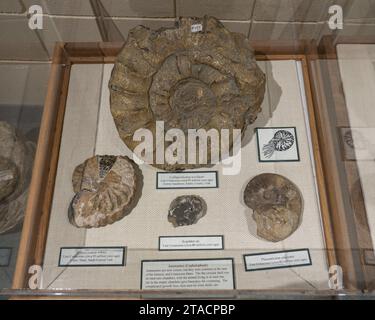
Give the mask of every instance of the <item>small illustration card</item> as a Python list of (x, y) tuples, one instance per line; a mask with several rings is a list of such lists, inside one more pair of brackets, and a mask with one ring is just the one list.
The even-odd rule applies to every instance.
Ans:
[(352, 127), (339, 127), (340, 131), (341, 142), (342, 148), (343, 157), (345, 161), (374, 161), (375, 157), (375, 143), (373, 142), (373, 138), (375, 134), (375, 128), (369, 127), (364, 128)]
[(267, 127), (263, 128), (256, 128), (257, 137), (258, 153), (258, 158), (260, 162), (285, 162), (300, 161), (296, 128), (294, 127)]

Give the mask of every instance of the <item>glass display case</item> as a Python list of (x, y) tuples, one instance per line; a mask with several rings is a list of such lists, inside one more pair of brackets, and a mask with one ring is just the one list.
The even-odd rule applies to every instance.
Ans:
[(226, 1), (217, 0), (123, 1), (28, 1), (2, 1), (0, 24), (14, 35), (1, 37), (0, 56), (1, 79), (0, 96), (0, 296), (13, 299), (58, 298), (283, 298), (371, 299), (375, 297), (375, 220), (372, 216), (374, 160), (373, 136), (375, 77), (375, 1), (246, 0)]

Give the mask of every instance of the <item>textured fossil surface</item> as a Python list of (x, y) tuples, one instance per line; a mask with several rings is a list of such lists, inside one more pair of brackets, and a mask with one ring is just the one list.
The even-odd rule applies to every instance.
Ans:
[(0, 202), (7, 198), (9, 196), (15, 191), (19, 177), (18, 169), (16, 165), (9, 159), (0, 156)]
[(12, 126), (4, 121), (0, 121), (0, 234), (11, 231), (21, 223), (24, 216), (24, 211), (26, 203), (29, 183), (31, 178), (33, 158), (34, 158), (35, 147), (33, 143), (27, 142), (23, 136)]
[(72, 181), (75, 194), (69, 209), (69, 219), (72, 224), (81, 228), (93, 228), (102, 227), (114, 223), (130, 213), (135, 206), (140, 196), (143, 180), (141, 172), (136, 164), (127, 157), (106, 155), (102, 156), (98, 155), (88, 159), (82, 164), (77, 167), (74, 172)]
[[(254, 122), (261, 109), (265, 88), (265, 76), (256, 63), (253, 51), (244, 35), (230, 32), (216, 19), (212, 17), (202, 18), (181, 18), (176, 28), (153, 31), (143, 26), (134, 27), (129, 33), (127, 41), (116, 62), (109, 84), (111, 95), (111, 111), (120, 136), (130, 149), (134, 150), (138, 143), (133, 141), (133, 133), (140, 128), (148, 129), (155, 134), (156, 121), (164, 121), (166, 131), (172, 128), (183, 129), (186, 136), (188, 129), (218, 129), (239, 129), (243, 132), (247, 125)], [(178, 170), (197, 167), (202, 165), (166, 164), (157, 166), (166, 170)], [(192, 32), (192, 26), (201, 26), (202, 31)], [(207, 157), (209, 162), (211, 158), (210, 147)]]
[(292, 182), (283, 176), (269, 173), (265, 173), (257, 176), (250, 181), (247, 185), (244, 192), (244, 203), (253, 210), (252, 218), (256, 222), (257, 228), (257, 235), (262, 238), (269, 241), (276, 242), (283, 240), (290, 236), (299, 226), (302, 218), (303, 202), (301, 194), (297, 186)]
[(170, 206), (168, 216), (168, 221), (172, 223), (174, 227), (185, 226), (195, 224), (205, 215), (207, 211), (207, 207), (206, 203), (204, 199), (198, 196), (194, 195), (183, 195), (185, 196), (180, 196), (173, 200)]

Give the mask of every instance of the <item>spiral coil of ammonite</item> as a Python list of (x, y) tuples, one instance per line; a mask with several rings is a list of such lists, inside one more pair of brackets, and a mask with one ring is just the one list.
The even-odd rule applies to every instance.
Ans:
[[(155, 134), (156, 121), (164, 121), (165, 131), (174, 128), (182, 129), (186, 135), (188, 129), (217, 129), (219, 133), (221, 129), (239, 129), (243, 132), (247, 125), (255, 121), (264, 97), (265, 85), (265, 76), (256, 63), (252, 49), (244, 35), (230, 32), (216, 19), (212, 17), (202, 18), (180, 18), (176, 28), (153, 31), (143, 26), (138, 26), (130, 31), (125, 45), (118, 57), (109, 84), (111, 95), (111, 111), (120, 136), (132, 151), (140, 143), (133, 141), (133, 133), (139, 129), (148, 129)], [(165, 164), (158, 167), (167, 170), (177, 170), (199, 167), (202, 165), (171, 164)], [(193, 25), (201, 25), (201, 31), (193, 32)]]
[(262, 238), (269, 241), (276, 242), (284, 240), (297, 230), (302, 220), (303, 206), (303, 200), (301, 192), (295, 184), (285, 177), (277, 174), (267, 173), (263, 173), (253, 178), (247, 185), (244, 191), (244, 201), (247, 206), (253, 210), (252, 218), (256, 222), (257, 228), (257, 235)]
[(81, 228), (95, 228), (102, 227), (117, 221), (129, 214), (136, 204), (142, 187), (142, 175), (137, 165), (127, 157), (107, 155), (98, 155), (88, 159), (82, 164), (77, 166), (73, 174), (73, 187), (75, 194), (71, 202), (68, 213), (69, 221), (75, 226)]

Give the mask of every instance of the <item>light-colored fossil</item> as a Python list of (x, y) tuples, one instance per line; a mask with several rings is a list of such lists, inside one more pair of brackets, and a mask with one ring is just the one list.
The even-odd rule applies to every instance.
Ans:
[(302, 221), (303, 202), (301, 194), (297, 186), (285, 177), (276, 174), (266, 173), (254, 177), (247, 185), (244, 192), (244, 203), (253, 210), (252, 218), (256, 222), (257, 228), (257, 235), (262, 238), (269, 241), (276, 242), (283, 240), (290, 236), (298, 227)]
[(174, 227), (185, 226), (195, 224), (205, 215), (207, 211), (207, 207), (206, 203), (203, 198), (195, 195), (183, 195), (185, 196), (180, 196), (173, 200), (170, 206), (168, 214), (168, 221), (172, 223)]
[[(186, 135), (188, 129), (217, 129), (220, 135), (221, 129), (239, 129), (243, 132), (248, 125), (254, 122), (261, 109), (265, 88), (265, 75), (257, 65), (252, 48), (244, 35), (228, 31), (216, 18), (207, 17), (201, 18), (179, 18), (178, 27), (153, 31), (141, 25), (130, 30), (126, 44), (117, 58), (109, 84), (111, 95), (111, 111), (120, 137), (132, 151), (140, 143), (133, 140), (133, 133), (139, 129), (148, 129), (155, 135), (157, 121), (164, 121), (166, 131), (173, 128), (182, 129)], [(203, 166), (199, 164), (164, 164), (156, 166), (166, 170), (179, 170)], [(209, 147), (207, 157), (210, 164), (211, 151)], [(233, 147), (231, 142), (229, 148)]]
[(74, 172), (72, 181), (75, 194), (69, 209), (69, 219), (71, 223), (77, 227), (84, 228), (93, 228), (102, 227), (120, 220), (131, 212), (139, 198), (142, 186), (143, 180), (141, 172), (136, 164), (127, 157), (119, 156), (98, 155), (88, 159), (82, 164), (77, 167)]
[(0, 234), (9, 232), (16, 228), (23, 220), (29, 185), (31, 177), (33, 160), (35, 151), (35, 147), (34, 143), (28, 141), (12, 126), (4, 121), (0, 121)]

